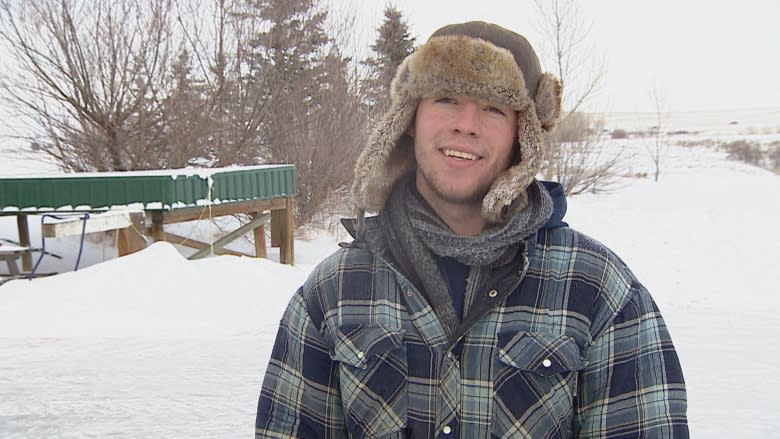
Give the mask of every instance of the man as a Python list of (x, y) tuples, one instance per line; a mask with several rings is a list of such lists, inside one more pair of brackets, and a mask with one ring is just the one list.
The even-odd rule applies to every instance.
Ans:
[[(542, 163), (543, 131), (553, 129), (560, 112), (560, 81), (542, 71), (533, 49), (522, 36), (493, 24), (473, 22), (443, 27), (401, 64), (391, 87), (391, 106), (357, 161), (352, 193), (361, 213), (355, 222), (345, 222), (355, 239), (320, 264), (294, 296), (284, 315), (260, 394), (256, 424), (256, 437), (293, 438), (434, 438), (563, 438), (567, 437), (652, 438), (688, 438), (685, 389), (679, 361), (663, 321), (649, 294), (618, 257), (598, 242), (575, 231), (561, 221), (566, 206), (559, 186), (542, 184), (534, 179)], [(364, 219), (364, 211), (378, 211), (380, 215)]]

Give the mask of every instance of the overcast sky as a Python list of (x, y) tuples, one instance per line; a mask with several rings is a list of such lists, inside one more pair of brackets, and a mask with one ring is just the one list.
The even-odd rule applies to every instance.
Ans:
[[(627, 111), (655, 111), (654, 88), (662, 103), (663, 110), (672, 112), (714, 110), (727, 110), (780, 107), (780, 1), (776, 0), (581, 0), (580, 5), (583, 18), (591, 22), (590, 44), (594, 49), (593, 59), (604, 59), (606, 73), (601, 91), (590, 103), (590, 110), (602, 112)], [(544, 69), (553, 69), (552, 63), (541, 54), (546, 41), (542, 36), (537, 10), (532, 0), (392, 0), (408, 19), (412, 34), (421, 43), (436, 29), (446, 24), (477, 19), (494, 22), (525, 35), (538, 50)], [(383, 0), (353, 0), (360, 15), (367, 23), (370, 33), (381, 23), (383, 10), (387, 2)]]

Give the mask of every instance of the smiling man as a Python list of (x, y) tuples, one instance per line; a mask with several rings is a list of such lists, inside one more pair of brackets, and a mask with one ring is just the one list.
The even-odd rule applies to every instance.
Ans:
[(416, 164), (416, 187), (421, 195), (452, 230), (460, 236), (477, 236), (484, 227), (486, 220), (480, 215), (482, 200), (495, 179), (509, 167), (517, 133), (517, 115), (510, 107), (475, 100), (461, 95), (443, 98), (423, 98), (418, 105), (414, 125), (408, 132), (414, 139)]
[[(541, 70), (535, 51), (521, 35), (492, 24), (474, 22), (444, 26), (401, 64), (391, 86), (391, 104), (357, 161), (352, 191), (359, 215), (345, 224), (355, 240), (324, 260), (293, 297), (282, 319), (259, 399), (256, 423), (257, 438), (687, 438), (686, 393), (680, 364), (662, 317), (647, 291), (620, 259), (604, 245), (570, 228), (562, 219), (566, 206), (561, 186), (534, 179), (542, 164), (544, 132), (553, 129), (560, 112), (561, 90), (559, 80)], [(365, 211), (380, 213), (366, 219)]]

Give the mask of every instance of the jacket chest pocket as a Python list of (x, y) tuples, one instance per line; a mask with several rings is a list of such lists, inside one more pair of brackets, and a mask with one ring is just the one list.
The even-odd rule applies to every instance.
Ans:
[(493, 373), (495, 408), (493, 415), (494, 434), (500, 437), (513, 437), (546, 438), (569, 437), (576, 393), (578, 372), (585, 367), (578, 344), (569, 336), (524, 332), (508, 332), (498, 334), (498, 359)]
[(395, 329), (380, 325), (352, 325), (339, 327), (337, 339), (334, 347), (333, 360), (340, 362), (339, 375), (341, 395), (345, 411), (347, 428), (351, 437), (362, 438), (389, 438), (402, 437), (401, 432), (406, 425), (407, 405), (407, 385), (408, 369), (406, 349), (402, 342), (404, 334), (403, 329)]

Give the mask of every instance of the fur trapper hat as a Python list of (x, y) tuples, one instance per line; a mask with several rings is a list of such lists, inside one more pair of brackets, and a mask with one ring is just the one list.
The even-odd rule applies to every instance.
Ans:
[(527, 40), (519, 34), (496, 25), (482, 22), (470, 22), (446, 26), (436, 31), (426, 43), (405, 59), (399, 67), (390, 87), (391, 106), (372, 133), (366, 146), (356, 162), (352, 193), (358, 208), (364, 211), (381, 211), (395, 183), (405, 174), (415, 170), (414, 139), (407, 133), (414, 119), (418, 103), (423, 98), (462, 95), (509, 107), (517, 112), (518, 128), (516, 157), (512, 165), (496, 178), (482, 202), (482, 216), (491, 223), (499, 223), (508, 218), (510, 212), (522, 210), (527, 204), (526, 189), (541, 168), (543, 159), (543, 132), (552, 130), (561, 112), (561, 82), (549, 73), (542, 73), (538, 58)]

